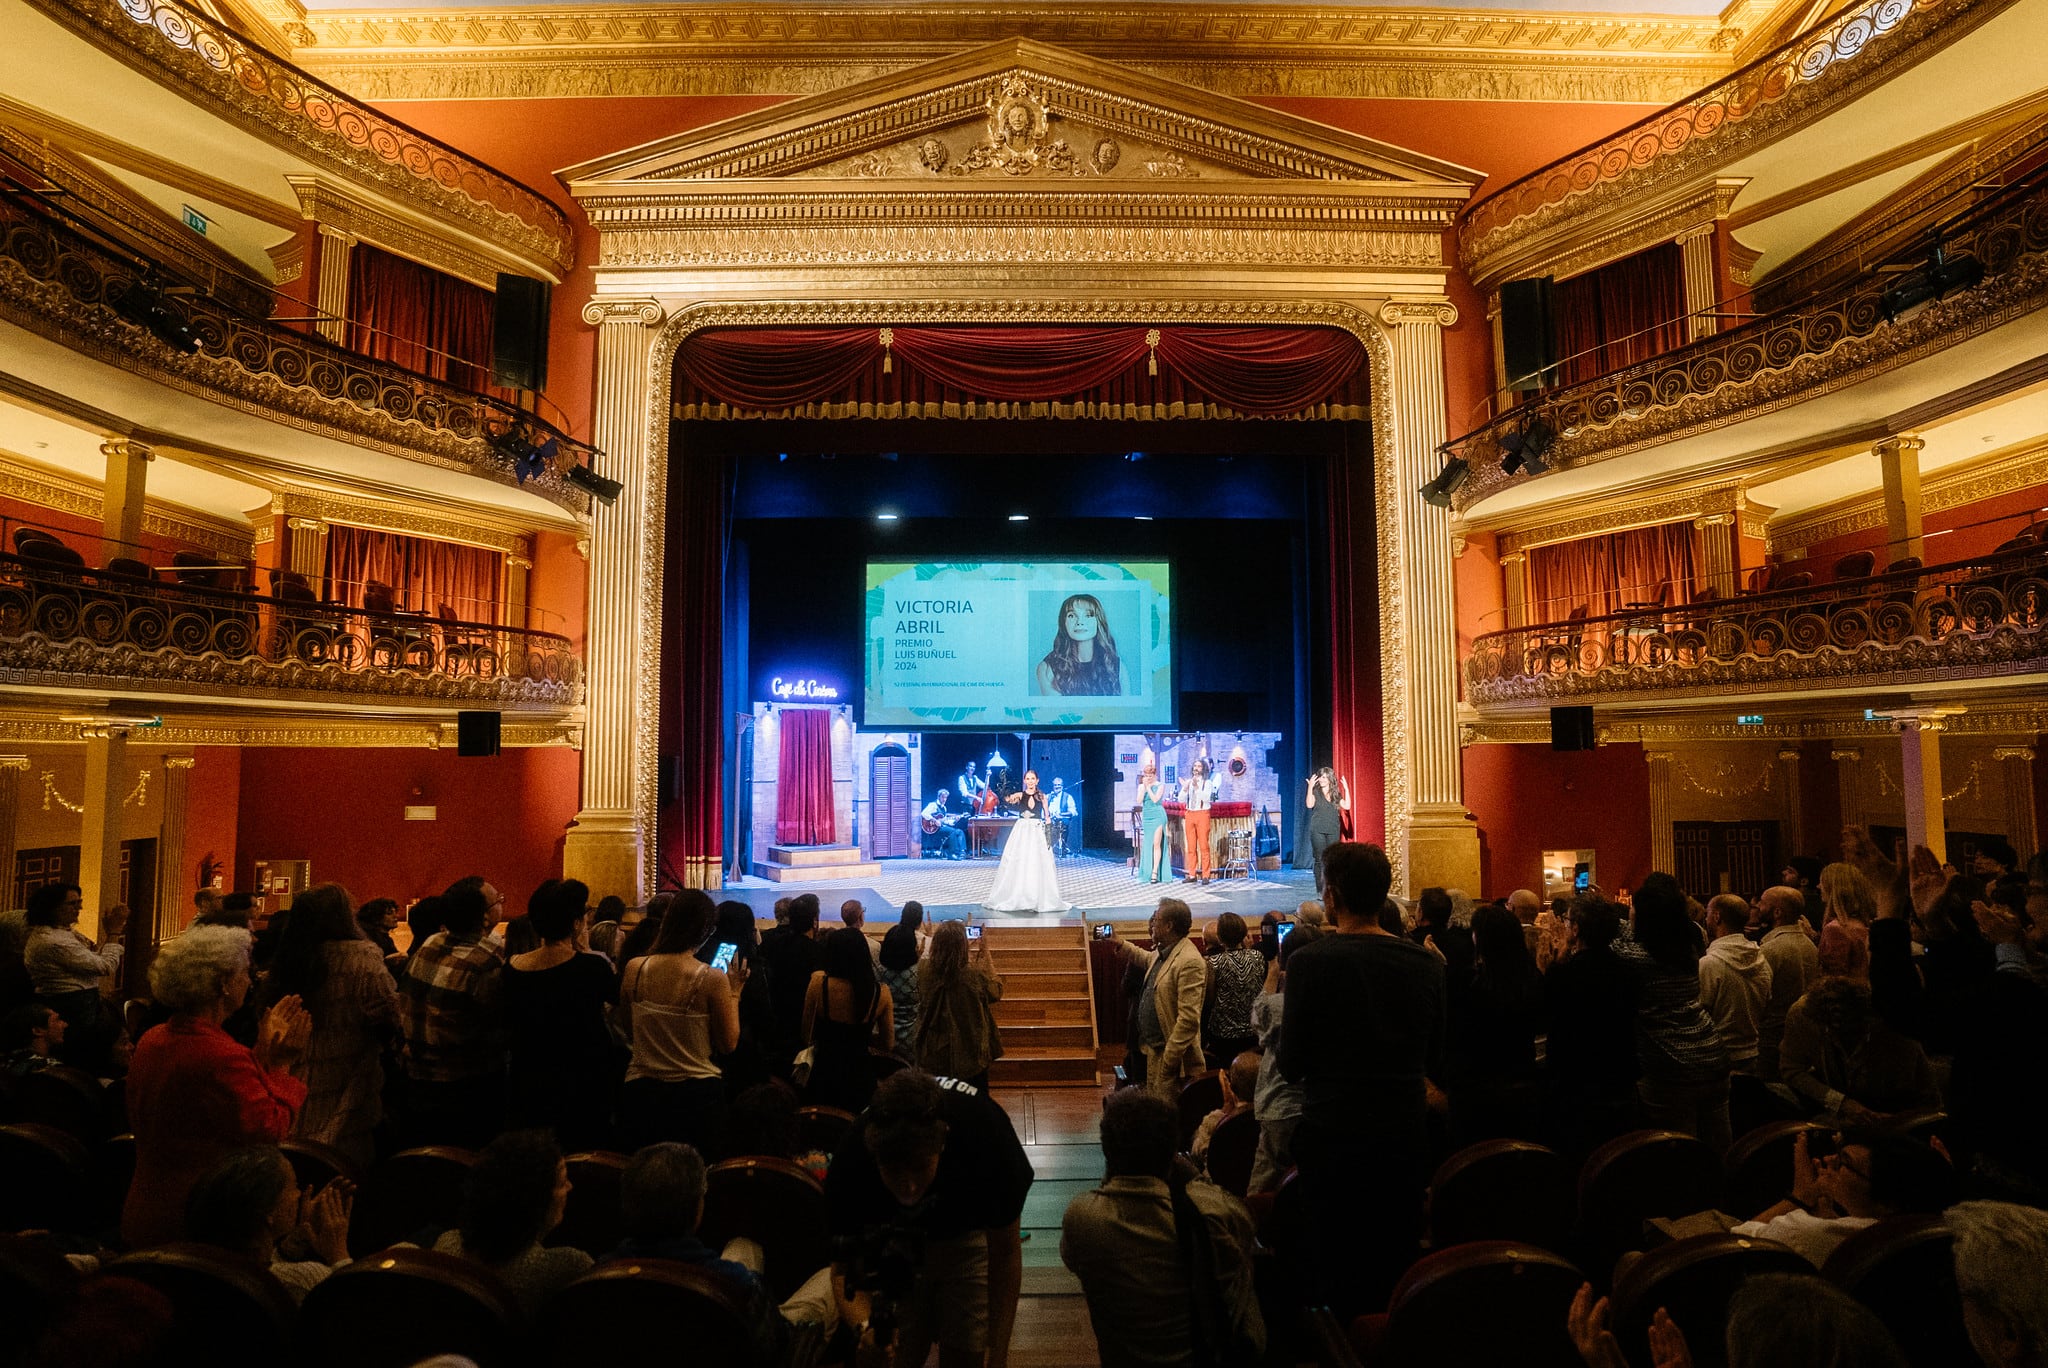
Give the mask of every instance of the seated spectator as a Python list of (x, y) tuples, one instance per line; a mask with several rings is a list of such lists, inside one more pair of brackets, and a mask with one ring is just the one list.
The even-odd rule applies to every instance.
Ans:
[(1236, 912), (1225, 912), (1217, 919), (1215, 939), (1221, 948), (1207, 957), (1209, 980), (1202, 1029), (1205, 1047), (1209, 1054), (1225, 1061), (1256, 1046), (1250, 1019), (1252, 1005), (1263, 984), (1267, 964), (1256, 948), (1246, 945), (1248, 927)]
[(1719, 1154), (1730, 1145), (1728, 1052), (1700, 1001), (1699, 940), (1687, 912), (1685, 895), (1671, 875), (1652, 872), (1633, 896), (1632, 937), (1616, 951), (1636, 977), (1639, 994), (1634, 1031), (1639, 1072), (1637, 1090), (1647, 1125), (1701, 1138)]
[(127, 915), (125, 907), (110, 908), (102, 920), (102, 940), (97, 946), (75, 929), (82, 911), (82, 894), (78, 886), (57, 881), (35, 890), (27, 899), (23, 962), (36, 999), (66, 1020), (63, 1062), (104, 1075), (110, 1045), (121, 1026), (103, 999), (102, 980), (118, 974), (122, 964)]
[(587, 888), (580, 880), (551, 881), (533, 896), (527, 920), (539, 948), (512, 954), (502, 970), (502, 1008), (508, 1033), (507, 1122), (513, 1128), (550, 1127), (571, 1150), (602, 1148), (608, 1141), (623, 1061), (616, 1056), (606, 1015), (620, 986), (608, 959), (588, 951), (583, 940), (587, 922)]
[(18, 1078), (56, 1066), (60, 1062), (55, 1056), (64, 1039), (66, 1024), (61, 1014), (41, 1003), (32, 1003), (12, 1009), (0, 1020), (0, 1072), (11, 1078)]
[(494, 894), (481, 879), (463, 879), (438, 900), (442, 929), (415, 946), (400, 981), (400, 1017), (406, 1043), (407, 1097), (418, 1142), (477, 1146), (496, 1133), (503, 1118), (505, 1062), (501, 1002), (503, 953), (497, 942), (488, 936)]
[(823, 1182), (829, 1168), (831, 1154), (818, 1150), (799, 1151), (798, 1096), (792, 1087), (778, 1079), (745, 1089), (729, 1105), (724, 1123), (722, 1152), (731, 1158), (765, 1157), (789, 1160), (802, 1166)]
[(919, 966), (918, 1018), (913, 1031), (913, 1063), (937, 1077), (961, 1078), (985, 1092), (989, 1070), (1001, 1053), (1000, 1033), (993, 1015), (993, 1004), (1003, 996), (1003, 981), (987, 969), (982, 939), (968, 940), (962, 922), (952, 921), (942, 924), (932, 940), (929, 957)]
[(1844, 1133), (1834, 1154), (1811, 1159), (1808, 1133), (1795, 1138), (1792, 1195), (1732, 1230), (1735, 1234), (1773, 1239), (1794, 1249), (1820, 1269), (1840, 1242), (1886, 1215), (1938, 1213), (1953, 1200), (1958, 1180), (1951, 1164), (1926, 1143), (1903, 1135), (1864, 1131)]
[(1633, 972), (1612, 949), (1622, 924), (1623, 908), (1590, 896), (1573, 901), (1563, 924), (1562, 948), (1544, 974), (1545, 1013), (1549, 1024), (1544, 1071), (1544, 1104), (1551, 1130), (1568, 1154), (1579, 1155), (1634, 1126), (1638, 1064), (1633, 1032), (1641, 990)]
[(2041, 1368), (2048, 1363), (2048, 1280), (2041, 1276), (2048, 1264), (2048, 1214), (2036, 1208), (1998, 1202), (1970, 1201), (1951, 1207), (1943, 1216), (1954, 1237), (1953, 1252), (1956, 1280), (1962, 1298), (1964, 1322), (1973, 1348), (1988, 1368)]
[(401, 918), (398, 903), (390, 898), (377, 898), (364, 903), (357, 909), (356, 918), (364, 938), (376, 947), (381, 957), (388, 959), (398, 954), (393, 934)]
[(1743, 897), (1720, 893), (1706, 905), (1707, 949), (1698, 966), (1701, 1001), (1729, 1053), (1731, 1072), (1754, 1075), (1757, 1066), (1759, 1027), (1771, 997), (1771, 968), (1762, 951), (1745, 936), (1751, 909)]
[[(1757, 1274), (1744, 1281), (1729, 1303), (1720, 1361), (1732, 1368), (1796, 1368), (1801, 1365), (1832, 1368), (1908, 1368), (1903, 1355), (1877, 1315), (1843, 1291), (1813, 1274)], [(1588, 1368), (1627, 1368), (1627, 1363), (1608, 1325), (1608, 1298), (1595, 1299), (1590, 1283), (1579, 1291), (1567, 1315), (1570, 1332)], [(1660, 1307), (1649, 1328), (1650, 1353), (1655, 1368), (1689, 1368), (1693, 1361), (1685, 1331)], [(1711, 1327), (1694, 1327), (1692, 1333), (1704, 1343)]]
[(1189, 1148), (1189, 1154), (1197, 1168), (1206, 1174), (1207, 1155), (1215, 1130), (1224, 1122), (1253, 1108), (1262, 1058), (1257, 1050), (1246, 1050), (1236, 1055), (1219, 1075), (1224, 1105), (1207, 1113), (1199, 1123)]
[(572, 1247), (544, 1248), (541, 1241), (560, 1223), (571, 1186), (562, 1151), (551, 1133), (538, 1129), (507, 1132), (486, 1146), (466, 1178), (458, 1227), (442, 1234), (433, 1248), (480, 1263), (505, 1283), (529, 1313), (537, 1310), (547, 1297), (594, 1266), (590, 1255)]
[[(1446, 1077), (1452, 1135), (1459, 1145), (1504, 1135), (1527, 1134), (1533, 1127), (1536, 1071), (1535, 1038), (1543, 1031), (1543, 985), (1529, 951), (1521, 922), (1511, 910), (1490, 904), (1476, 909), (1471, 930), (1472, 961), (1462, 973), (1445, 962), (1449, 1030)], [(1439, 948), (1433, 935), (1425, 938), (1425, 948)], [(1526, 1117), (1519, 1096), (1527, 1097)]]
[(131, 1250), (182, 1238), (186, 1199), (193, 1184), (224, 1156), (253, 1144), (275, 1144), (287, 1136), (306, 1097), (306, 1085), (291, 1072), (307, 1049), (312, 1020), (297, 996), (284, 996), (261, 1016), (254, 1049), (239, 1044), (222, 1031), (222, 1022), (242, 1005), (249, 991), (250, 932), (232, 927), (196, 927), (162, 945), (149, 969), (152, 992), (174, 1014), (162, 1025), (145, 1032), (134, 1051), (125, 1097), (135, 1141), (135, 1168), (121, 1220), (122, 1239)]
[(1248, 1191), (1254, 1193), (1275, 1190), (1293, 1164), (1292, 1135), (1302, 1112), (1303, 1092), (1301, 1085), (1289, 1082), (1280, 1072), (1279, 1060), (1286, 965), (1296, 951), (1325, 934), (1320, 928), (1297, 923), (1269, 966), (1262, 993), (1254, 1004), (1253, 1021), (1261, 1057), (1254, 1099), (1254, 1113), (1260, 1125), (1260, 1139)]
[(617, 1023), (632, 1051), (620, 1097), (620, 1125), (628, 1143), (637, 1146), (662, 1141), (686, 1142), (717, 1153), (727, 1093), (716, 1056), (736, 1047), (740, 1034), (739, 1001), (748, 977), (746, 963), (736, 957), (727, 972), (715, 969), (696, 957), (716, 913), (710, 897), (698, 889), (676, 893), (649, 953), (626, 964), (621, 980)]
[(1888, 1026), (1874, 1011), (1870, 987), (1857, 979), (1824, 979), (1793, 1005), (1785, 1024), (1781, 1056), (1781, 1080), (1800, 1097), (1829, 1116), (1851, 1124), (1867, 1124), (1887, 1114), (1940, 1107), (1940, 1098), (1929, 1059), (1920, 1044)]
[(1869, 971), (1869, 928), (1877, 912), (1875, 895), (1866, 877), (1852, 864), (1837, 862), (1823, 867), (1819, 884), (1824, 920), (1817, 947), (1821, 974), (1867, 979)]
[[(627, 1236), (610, 1257), (670, 1259), (716, 1270), (731, 1279), (741, 1291), (753, 1335), (752, 1368), (770, 1368), (784, 1359), (790, 1325), (809, 1322), (821, 1326), (829, 1336), (841, 1318), (829, 1267), (820, 1268), (778, 1307), (761, 1279), (765, 1259), (759, 1243), (739, 1237), (715, 1251), (698, 1238), (707, 1185), (706, 1162), (690, 1145), (660, 1142), (635, 1152), (621, 1177), (620, 1198)], [(865, 1319), (864, 1312), (854, 1311), (853, 1319)]]
[(194, 1185), (187, 1200), (186, 1226), (189, 1239), (247, 1258), (279, 1279), (297, 1302), (334, 1270), (349, 1263), (348, 1236), (354, 1190), (346, 1180), (336, 1178), (317, 1193), (299, 1189), (288, 1158), (273, 1145), (250, 1146), (223, 1159)]
[[(1251, 1219), (1240, 1201), (1176, 1164), (1177, 1115), (1167, 1102), (1134, 1089), (1117, 1092), (1105, 1105), (1101, 1128), (1106, 1181), (1070, 1202), (1062, 1219), (1061, 1260), (1081, 1282), (1103, 1367), (1257, 1362), (1264, 1351), (1265, 1328), (1253, 1286)], [(1196, 1250), (1191, 1265), (1183, 1250), (1191, 1242)]]

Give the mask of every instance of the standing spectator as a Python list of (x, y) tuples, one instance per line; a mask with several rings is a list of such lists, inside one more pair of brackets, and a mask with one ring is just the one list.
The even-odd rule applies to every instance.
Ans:
[(1516, 890), (1510, 894), (1506, 902), (1506, 907), (1517, 919), (1523, 930), (1525, 945), (1533, 962), (1541, 933), (1537, 925), (1539, 915), (1544, 909), (1543, 901), (1534, 891), (1525, 888)]
[(1164, 1368), (1193, 1363), (1257, 1361), (1265, 1343), (1265, 1328), (1253, 1286), (1251, 1221), (1243, 1205), (1221, 1188), (1176, 1168), (1178, 1122), (1174, 1108), (1151, 1095), (1128, 1089), (1113, 1095), (1105, 1105), (1101, 1131), (1106, 1180), (1071, 1201), (1062, 1219), (1061, 1259), (1082, 1284), (1103, 1368)]
[(1281, 1072), (1304, 1088), (1304, 1108), (1293, 1141), (1319, 1294), (1344, 1316), (1382, 1305), (1396, 1278), (1413, 1258), (1420, 1234), (1428, 1158), (1429, 1075), (1441, 1068), (1446, 1032), (1444, 965), (1424, 948), (1386, 932), (1379, 918), (1392, 878), (1385, 852), (1368, 843), (1339, 843), (1327, 854), (1325, 897), (1336, 930), (1289, 958), (1281, 1040)]
[(274, 1144), (286, 1137), (306, 1097), (306, 1085), (291, 1073), (305, 1051), (313, 1020), (296, 996), (281, 997), (260, 1019), (255, 1048), (244, 1047), (221, 1030), (221, 1022), (241, 1007), (249, 991), (250, 932), (242, 928), (196, 927), (162, 945), (150, 968), (150, 983), (157, 1001), (173, 1013), (169, 1020), (145, 1033), (136, 1046), (127, 1081), (127, 1105), (135, 1142), (135, 1169), (122, 1214), (121, 1235), (128, 1248), (141, 1248), (182, 1238), (186, 1198), (193, 1184), (224, 1156), (250, 1144)]
[(775, 1026), (770, 1057), (778, 1072), (787, 1075), (793, 1058), (803, 1044), (805, 1007), (811, 979), (821, 966), (823, 950), (816, 937), (820, 905), (815, 894), (806, 893), (790, 900), (786, 924), (763, 939), (762, 950)]
[(661, 892), (650, 897), (639, 918), (628, 927), (622, 923), (623, 936), (619, 940), (614, 961), (621, 970), (634, 959), (646, 956), (660, 934), (663, 922), (676, 894), (671, 892)]
[[(277, 1278), (296, 1303), (334, 1270), (349, 1263), (348, 1234), (354, 1191), (346, 1179), (335, 1178), (317, 1193), (301, 1190), (285, 1153), (272, 1145), (257, 1145), (229, 1154), (193, 1186), (185, 1209), (189, 1239), (243, 1258)], [(287, 1254), (281, 1246), (297, 1246)]]
[(916, 1066), (937, 1077), (960, 1078), (986, 1093), (989, 1070), (1003, 1052), (992, 1005), (1003, 997), (1004, 983), (987, 968), (980, 939), (969, 942), (960, 921), (943, 923), (933, 937), (930, 956), (919, 968), (918, 1015), (912, 1044)]
[(1298, 924), (1328, 929), (1328, 917), (1324, 902), (1320, 899), (1308, 899), (1299, 903), (1296, 910), (1295, 919)]
[(1819, 951), (1800, 923), (1806, 912), (1806, 898), (1797, 889), (1781, 886), (1766, 890), (1759, 899), (1759, 909), (1768, 927), (1759, 945), (1771, 971), (1770, 999), (1760, 1024), (1756, 1075), (1767, 1082), (1779, 1081), (1779, 1047), (1789, 1009), (1821, 977)]
[(1633, 896), (1632, 939), (1620, 945), (1619, 956), (1636, 976), (1639, 992), (1634, 1034), (1639, 1065), (1638, 1092), (1647, 1125), (1701, 1138), (1719, 1154), (1731, 1143), (1729, 1112), (1729, 1054), (1700, 1000), (1699, 936), (1687, 910), (1685, 895), (1671, 875), (1652, 872)]
[(1136, 1038), (1143, 1058), (1146, 1087), (1157, 1096), (1174, 1103), (1183, 1085), (1204, 1070), (1200, 1031), (1207, 976), (1204, 959), (1189, 938), (1193, 917), (1185, 901), (1163, 897), (1150, 919), (1149, 930), (1155, 948), (1147, 951), (1119, 938), (1115, 942), (1146, 975), (1136, 995)]
[(1943, 1221), (1953, 1233), (1953, 1256), (1956, 1280), (1963, 1304), (1963, 1317), (1971, 1345), (1988, 1368), (2039, 1368), (2048, 1363), (2048, 1283), (2040, 1274), (2048, 1264), (2048, 1211), (2001, 1202), (1971, 1201), (1948, 1208)]
[(1454, 922), (1454, 900), (1445, 889), (1438, 887), (1424, 888), (1415, 903), (1417, 922), (1407, 937), (1419, 947), (1431, 941), (1447, 968), (1448, 974), (1468, 973), (1473, 965), (1474, 952), (1469, 924)]
[(1876, 914), (1876, 898), (1865, 876), (1852, 865), (1836, 862), (1822, 868), (1819, 885), (1824, 918), (1818, 946), (1819, 965), (1823, 975), (1869, 978), (1869, 927)]
[(1869, 1125), (1887, 1115), (1941, 1106), (1929, 1058), (1920, 1044), (1884, 1023), (1873, 1009), (1870, 987), (1858, 979), (1821, 979), (1788, 1013), (1781, 1052), (1781, 1076), (1786, 1087), (1842, 1124)]
[(842, 928), (860, 931), (866, 941), (871, 958), (878, 958), (879, 947), (876, 941), (866, 936), (864, 904), (857, 899), (850, 899), (842, 902), (841, 913)]
[(104, 1073), (109, 1049), (120, 1025), (106, 1008), (101, 980), (118, 974), (122, 964), (128, 910), (120, 905), (109, 909), (102, 922), (102, 939), (98, 947), (75, 929), (82, 910), (82, 892), (76, 884), (52, 883), (33, 891), (27, 902), (23, 961), (36, 999), (66, 1020), (64, 1062), (97, 1073)]
[(883, 936), (877, 955), (878, 975), (890, 992), (893, 1006), (893, 1036), (895, 1052), (907, 1060), (914, 1058), (914, 1037), (920, 1001), (919, 980), (922, 907), (908, 902), (898, 923)]
[(725, 1119), (726, 1088), (715, 1057), (736, 1047), (741, 1032), (740, 1003), (749, 972), (738, 956), (724, 974), (698, 959), (695, 953), (716, 912), (709, 897), (700, 890), (679, 891), (662, 921), (662, 933), (647, 955), (628, 962), (620, 982), (618, 1018), (632, 1052), (620, 1098), (620, 1128), (629, 1149), (665, 1140), (690, 1143), (701, 1152), (718, 1153)]
[(331, 1145), (366, 1167), (375, 1157), (374, 1131), (382, 1118), (382, 1049), (398, 1028), (398, 998), (394, 982), (375, 945), (363, 938), (346, 889), (332, 883), (317, 885), (297, 894), (271, 971), (264, 981), (262, 999), (271, 1002), (288, 995), (301, 999), (315, 1024), (299, 1070), (308, 1093), (292, 1133), (295, 1137)]
[(773, 1036), (774, 1024), (766, 975), (755, 972), (760, 967), (760, 941), (752, 907), (744, 902), (729, 900), (717, 903), (713, 931), (697, 951), (698, 960), (710, 964), (723, 943), (737, 946), (727, 977), (733, 994), (737, 994), (739, 1033), (736, 1043), (715, 1056), (728, 1099), (774, 1076), (765, 1043)]
[(1621, 929), (1623, 909), (1595, 897), (1583, 897), (1569, 905), (1561, 954), (1544, 973), (1544, 995), (1548, 1029), (1545, 1065), (1545, 1103), (1552, 1133), (1568, 1154), (1575, 1157), (1634, 1127), (1638, 1066), (1633, 1034), (1640, 994), (1637, 978), (1612, 949)]
[[(1476, 909), (1472, 929), (1474, 958), (1471, 970), (1461, 973), (1446, 968), (1448, 1035), (1446, 1084), (1453, 1137), (1459, 1145), (1502, 1136), (1526, 1136), (1534, 1131), (1537, 1119), (1535, 1038), (1543, 1030), (1543, 983), (1526, 946), (1521, 923), (1508, 908), (1490, 905)], [(1433, 936), (1424, 948), (1435, 947)]]
[(888, 989), (877, 980), (866, 936), (857, 928), (843, 928), (826, 936), (822, 968), (813, 974), (804, 1006), (803, 1039), (813, 1049), (814, 1059), (805, 1094), (810, 1104), (830, 1106), (857, 1113), (866, 1107), (876, 1082), (869, 1046), (892, 1040), (893, 1006)]
[(1261, 1057), (1254, 1097), (1254, 1113), (1260, 1127), (1260, 1139), (1248, 1190), (1252, 1193), (1274, 1190), (1293, 1166), (1292, 1137), (1302, 1111), (1303, 1095), (1300, 1085), (1287, 1081), (1280, 1072), (1280, 1046), (1284, 1001), (1285, 968), (1292, 955), (1327, 932), (1321, 927), (1299, 924), (1279, 945), (1278, 952), (1269, 966), (1261, 995), (1254, 1004), (1253, 1021)]
[(627, 910), (624, 900), (616, 895), (606, 895), (599, 902), (591, 917), (591, 923), (586, 937), (589, 948), (616, 962), (615, 955), (622, 932), (621, 925)]
[(399, 954), (392, 935), (401, 919), (398, 903), (390, 898), (377, 898), (364, 903), (355, 913), (363, 938), (375, 946), (381, 958), (388, 959)]
[(504, 1052), (501, 1005), (503, 950), (486, 934), (491, 904), (482, 882), (464, 880), (442, 896), (438, 910), (444, 928), (415, 949), (400, 982), (400, 1015), (407, 1046), (408, 1104), (419, 1142), (479, 1146), (499, 1131), (504, 1109)]
[(605, 1148), (619, 1080), (619, 1064), (606, 1020), (619, 986), (608, 959), (586, 949), (588, 887), (576, 879), (554, 882), (532, 900), (527, 919), (540, 947), (512, 956), (503, 970), (502, 1006), (509, 1037), (507, 1104), (508, 1124), (515, 1129), (550, 1128), (570, 1150)]
[(530, 1316), (548, 1297), (593, 1267), (592, 1256), (572, 1247), (543, 1248), (542, 1241), (562, 1220), (571, 1185), (562, 1151), (551, 1133), (541, 1130), (508, 1131), (485, 1147), (466, 1178), (458, 1228), (445, 1232), (433, 1247), (438, 1251), (469, 1259), (487, 1268), (512, 1292)]
[(1706, 933), (1709, 943), (1698, 967), (1701, 1001), (1729, 1053), (1731, 1072), (1752, 1075), (1756, 1072), (1759, 1028), (1771, 996), (1772, 970), (1761, 949), (1746, 938), (1750, 907), (1741, 896), (1721, 893), (1707, 903)]
[(1206, 958), (1209, 977), (1208, 999), (1204, 1024), (1205, 1047), (1210, 1054), (1227, 1061), (1246, 1050), (1255, 1048), (1255, 1036), (1251, 1023), (1251, 1009), (1265, 979), (1266, 963), (1259, 951), (1246, 945), (1247, 925), (1236, 912), (1224, 912), (1216, 922), (1216, 937), (1222, 948)]

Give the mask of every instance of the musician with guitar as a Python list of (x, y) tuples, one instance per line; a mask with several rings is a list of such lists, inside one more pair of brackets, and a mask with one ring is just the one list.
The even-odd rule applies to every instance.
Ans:
[(941, 788), (933, 801), (922, 808), (921, 825), (925, 838), (924, 845), (928, 851), (936, 847), (946, 860), (960, 860), (965, 858), (966, 846), (966, 834), (958, 824), (965, 815), (948, 812), (949, 792)]

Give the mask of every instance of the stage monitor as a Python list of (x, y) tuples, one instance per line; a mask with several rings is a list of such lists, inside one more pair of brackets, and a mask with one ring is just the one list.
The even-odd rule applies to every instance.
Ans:
[(1172, 729), (1175, 723), (1170, 565), (1164, 561), (870, 561), (866, 566), (864, 626), (864, 727), (916, 730), (1035, 731)]

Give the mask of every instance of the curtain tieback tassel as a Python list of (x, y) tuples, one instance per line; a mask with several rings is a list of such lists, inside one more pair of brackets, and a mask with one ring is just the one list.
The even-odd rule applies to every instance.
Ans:
[(1161, 339), (1161, 331), (1155, 328), (1147, 331), (1145, 341), (1148, 348), (1148, 374), (1156, 377), (1158, 373), (1157, 347)]
[(879, 340), (884, 352), (882, 371), (887, 374), (892, 372), (892, 349), (894, 338), (893, 329), (885, 327), (879, 330)]

